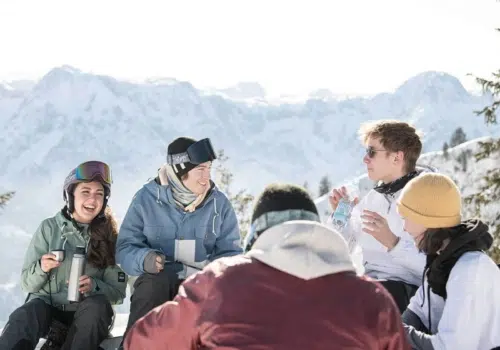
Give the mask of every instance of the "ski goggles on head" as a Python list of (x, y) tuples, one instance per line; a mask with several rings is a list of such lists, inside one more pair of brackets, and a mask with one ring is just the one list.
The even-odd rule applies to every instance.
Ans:
[(186, 152), (168, 155), (167, 156), (167, 164), (174, 165), (184, 163), (201, 164), (206, 162), (216, 160), (216, 155), (210, 140), (209, 138), (205, 138), (189, 146)]
[(75, 174), (76, 180), (85, 181), (89, 181), (93, 180), (97, 177), (101, 177), (104, 182), (108, 184), (112, 184), (112, 179), (111, 170), (109, 166), (105, 163), (98, 161), (89, 161), (79, 165), (75, 170)]

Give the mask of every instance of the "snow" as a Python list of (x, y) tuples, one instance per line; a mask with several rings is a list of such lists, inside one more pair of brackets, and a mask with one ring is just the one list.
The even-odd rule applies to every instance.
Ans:
[[(19, 162), (15, 163), (18, 165), (29, 163), (36, 165), (43, 165), (43, 162), (49, 152), (61, 141), (64, 136), (63, 132), (59, 130), (52, 130), (46, 135), (49, 136), (40, 139), (32, 143), (32, 147), (28, 148), (23, 152), (18, 155)], [(14, 164), (8, 171), (16, 172), (24, 170), (22, 169), (17, 169)]]
[[(475, 95), (466, 91), (456, 77), (438, 72), (426, 72), (410, 78), (393, 91), (371, 96), (338, 95), (319, 89), (305, 97), (289, 96), (276, 97), (267, 95), (256, 83), (246, 83), (220, 91), (205, 91), (173, 78), (162, 78), (136, 83), (86, 73), (69, 66), (55, 68), (37, 82), (7, 82), (0, 86), (0, 167), (0, 192), (15, 190), (16, 194), (7, 207), (0, 212), (0, 240), (9, 244), (0, 245), (0, 260), (6, 268), (0, 269), (0, 327), (4, 324), (11, 311), (25, 300), (19, 286), (19, 275), (25, 251), (32, 234), (43, 219), (52, 215), (62, 207), (62, 185), (65, 177), (75, 165), (89, 159), (98, 159), (108, 162), (113, 169), (114, 181), (110, 203), (119, 220), (123, 217), (133, 195), (157, 170), (165, 160), (166, 147), (173, 138), (184, 135), (196, 138), (210, 137), (216, 149), (223, 149), (230, 158), (228, 166), (234, 175), (234, 190), (245, 188), (255, 195), (269, 182), (282, 181), (302, 184), (307, 181), (314, 192), (321, 177), (326, 174), (334, 184), (348, 183), (362, 195), (374, 185), (363, 174), (363, 149), (356, 134), (360, 123), (373, 119), (392, 118), (414, 122), (424, 133), (424, 153), (419, 162), (431, 164), (456, 179), (465, 195), (476, 191), (486, 171), (500, 164), (498, 157), (474, 163), (472, 155), (477, 149), (479, 137), (500, 136), (500, 125), (488, 127), (474, 113), (489, 101), (488, 97)], [(440, 150), (457, 127), (462, 127), (470, 141), (449, 151), (447, 160)], [(468, 152), (468, 170), (462, 171), (457, 159), (463, 151)], [(326, 196), (316, 201), (322, 215), (329, 211)], [(118, 316), (127, 311), (128, 300), (117, 309)], [(491, 207), (484, 214), (489, 218), (498, 207)], [(118, 330), (124, 314), (116, 324)]]
[[(109, 77), (89, 74), (68, 66), (53, 69), (20, 99), (6, 98), (0, 100), (0, 122), (9, 120), (0, 136), (0, 148), (7, 150), (0, 158), (4, 165), (0, 171), (0, 177), (10, 184), (12, 179), (21, 180), (33, 165), (30, 158), (20, 156), (36, 151), (39, 144), (52, 145), (52, 152), (39, 152), (39, 158), (47, 164), (44, 168), (69, 169), (74, 165), (73, 150), (84, 145), (89, 148), (83, 154), (97, 158), (109, 158), (117, 175), (134, 164), (135, 169), (153, 169), (162, 161), (166, 146), (174, 137), (183, 134), (198, 138), (210, 136), (216, 148), (224, 148), (239, 186), (257, 193), (271, 178), (250, 176), (256, 164), (261, 164), (262, 171), (284, 181), (317, 183), (325, 173), (335, 182), (344, 180), (363, 170), (359, 158), (362, 148), (355, 134), (360, 123), (371, 119), (394, 118), (415, 122), (419, 128), (425, 131), (425, 151), (438, 150), (457, 127), (463, 127), (469, 139), (486, 135), (500, 135), (500, 126), (488, 128), (473, 112), (487, 103), (488, 98), (469, 94), (455, 77), (440, 72), (425, 72), (409, 79), (393, 92), (385, 92), (375, 96), (344, 98), (333, 97), (325, 90), (313, 91), (308, 99), (290, 101), (268, 97), (258, 83), (242, 83), (214, 95), (197, 89), (189, 83), (169, 78), (152, 79), (146, 83), (133, 83)], [(225, 97), (233, 90), (243, 94), (241, 98)], [(343, 160), (342, 168), (334, 165), (338, 158)], [(260, 102), (247, 104), (243, 101), (253, 100)], [(54, 129), (61, 133), (55, 138)]]

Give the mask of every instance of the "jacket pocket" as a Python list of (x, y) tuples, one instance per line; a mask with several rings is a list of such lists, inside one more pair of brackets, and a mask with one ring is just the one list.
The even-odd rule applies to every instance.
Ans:
[(201, 224), (196, 226), (195, 229), (195, 236), (197, 240), (203, 240), (209, 237), (207, 236), (212, 234), (212, 225), (209, 225), (208, 223), (206, 224)]
[(174, 229), (170, 227), (158, 226), (144, 226), (143, 231), (144, 235), (148, 238), (148, 241), (152, 242), (163, 239), (175, 239), (175, 231)]
[(175, 232), (172, 227), (156, 226), (144, 226), (143, 232), (147, 239), (147, 245), (153, 249), (160, 251), (168, 258), (166, 259), (172, 259), (174, 255), (175, 239)]
[(212, 252), (215, 245), (216, 239), (217, 238), (213, 231), (212, 223), (210, 222), (209, 224), (203, 225), (196, 227), (195, 231), (197, 244), (201, 248), (202, 246), (205, 252), (204, 255), (208, 255)]

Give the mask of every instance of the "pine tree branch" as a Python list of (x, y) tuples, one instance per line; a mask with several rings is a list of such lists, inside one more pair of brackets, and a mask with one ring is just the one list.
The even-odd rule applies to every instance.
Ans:
[(475, 155), (476, 160), (479, 160), (484, 159), (490, 157), (491, 154), (495, 152), (500, 152), (500, 139), (497, 139), (493, 141), (487, 141), (485, 142), (481, 141), (479, 142), (480, 150)]
[(216, 180), (220, 190), (225, 193), (232, 205), (237, 216), (242, 238), (244, 238), (247, 233), (247, 229), (250, 223), (250, 218), (249, 207), (254, 199), (252, 195), (248, 194), (246, 190), (242, 189), (233, 194), (232, 189), (232, 185), (234, 178), (234, 176), (226, 166), (226, 162), (230, 159), (225, 155), (223, 150), (219, 150), (217, 154), (217, 164), (215, 168)]
[(0, 208), (4, 208), (8, 201), (11, 200), (15, 193), (16, 192), (12, 191), (0, 195)]
[[(474, 215), (481, 217), (484, 207), (498, 204), (500, 200), (500, 169), (497, 167), (489, 170), (483, 178), (484, 184), (481, 185), (478, 192), (463, 199), (465, 203), (473, 206)], [(492, 74), (492, 79), (487, 79), (479, 77), (475, 77), (476, 82), (481, 86), (483, 93), (487, 93), (491, 95), (493, 99), (490, 105), (486, 106), (481, 110), (475, 113), (480, 116), (483, 115), (486, 124), (497, 124), (497, 114), (500, 110), (500, 69)], [(497, 211), (493, 218), (487, 223), (491, 228), (494, 239), (493, 246), (487, 253), (498, 263), (500, 262), (500, 212)], [(480, 149), (475, 155), (476, 162), (487, 158), (491, 158), (493, 154), (500, 154), (500, 139), (479, 143)], [(495, 29), (500, 32), (500, 28)]]
[[(485, 124), (497, 124), (497, 111), (500, 106), (500, 69), (496, 72), (492, 72), (492, 78), (488, 79), (474, 76), (475, 80), (481, 86), (483, 94), (489, 93), (493, 98), (493, 102), (489, 105), (478, 111), (474, 112), (479, 116), (483, 115), (485, 120)], [(471, 73), (467, 75), (473, 76)]]

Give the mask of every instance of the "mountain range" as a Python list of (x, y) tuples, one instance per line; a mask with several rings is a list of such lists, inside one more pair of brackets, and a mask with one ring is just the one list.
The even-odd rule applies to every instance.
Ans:
[(363, 174), (363, 148), (357, 137), (357, 130), (363, 121), (385, 118), (404, 120), (414, 123), (424, 134), (424, 152), (439, 151), (445, 141), (449, 141), (454, 130), (461, 126), (469, 139), (486, 136), (500, 136), (500, 126), (488, 127), (473, 113), (491, 101), (491, 96), (469, 94), (456, 77), (442, 72), (425, 72), (409, 78), (393, 91), (370, 96), (339, 96), (321, 88), (304, 97), (286, 96), (280, 98), (268, 97), (264, 88), (255, 82), (246, 82), (224, 89), (200, 90), (189, 83), (169, 78), (132, 82), (83, 72), (69, 65), (52, 69), (38, 81), (15, 81), (0, 83), (0, 193), (11, 190), (16, 191), (15, 196), (0, 213), (0, 237), (5, 244), (0, 247), (1, 260), (6, 267), (0, 269), (0, 316), (24, 299), (17, 287), (23, 255), (32, 233), (44, 218), (52, 215), (62, 207), (62, 184), (69, 171), (79, 163), (91, 159), (99, 159), (109, 163), (113, 169), (114, 181), (110, 203), (120, 220), (123, 216), (133, 195), (157, 170), (165, 162), (166, 146), (177, 136), (188, 136), (196, 138), (210, 137), (215, 148), (224, 150), (229, 159), (227, 166), (234, 175), (233, 190), (244, 188), (255, 195), (267, 184), (274, 181), (284, 181), (302, 184), (307, 181), (313, 191), (322, 176), (328, 175), (334, 185)]
[(424, 72), (405, 81), (395, 91), (360, 97), (339, 97), (321, 88), (302, 99), (267, 100), (265, 89), (255, 82), (243, 83), (226, 89), (206, 91), (196, 89), (192, 84), (169, 78), (133, 82), (117, 80), (113, 77), (89, 74), (69, 66), (55, 67), (38, 81), (23, 81), (7, 82), (0, 85), (0, 163), (0, 191), (14, 190), (17, 194), (0, 220), (8, 218), (8, 222), (30, 232), (44, 216), (50, 215), (62, 205), (61, 187), (67, 173), (79, 163), (89, 159), (100, 159), (112, 165), (115, 180), (111, 202), (119, 217), (123, 215), (134, 192), (155, 173), (164, 160), (168, 143), (178, 136), (210, 137), (215, 148), (224, 150), (229, 159), (228, 167), (234, 174), (234, 189), (245, 188), (254, 194), (271, 181), (288, 181), (302, 184), (307, 181), (312, 188), (326, 174), (333, 183), (361, 174), (363, 149), (356, 135), (361, 122), (375, 119), (388, 118), (410, 121), (424, 132), (424, 152), (439, 150), (456, 128), (462, 127), (469, 139), (484, 136), (500, 135), (500, 126), (488, 127), (473, 113), (489, 102), (490, 96), (479, 96), (467, 92), (457, 78), (442, 72)]

